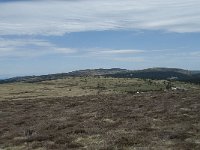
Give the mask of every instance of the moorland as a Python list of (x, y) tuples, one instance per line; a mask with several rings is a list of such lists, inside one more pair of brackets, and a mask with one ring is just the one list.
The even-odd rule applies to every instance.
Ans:
[[(10, 80), (3, 80), (0, 85), (0, 149), (5, 150), (23, 150), (34, 149), (38, 150), (55, 149), (86, 149), (112, 150), (123, 149), (127, 150), (166, 149), (178, 150), (195, 149), (200, 149), (200, 85), (196, 82), (189, 82), (177, 80), (171, 75), (164, 78), (155, 79), (147, 78), (136, 78), (129, 72), (125, 70), (113, 69), (108, 73), (104, 70), (98, 72), (90, 71), (73, 72), (73, 74), (48, 76), (15, 78)], [(132, 76), (123, 76), (121, 75), (127, 73)], [(181, 72), (190, 76), (192, 75), (187, 72)]]

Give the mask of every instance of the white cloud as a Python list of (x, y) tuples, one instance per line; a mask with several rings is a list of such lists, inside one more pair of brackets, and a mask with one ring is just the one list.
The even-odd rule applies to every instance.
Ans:
[(29, 45), (31, 45), (45, 47), (50, 47), (54, 45), (44, 40), (30, 39), (8, 39), (0, 38), (0, 48), (5, 47), (21, 47)]
[(53, 54), (64, 54), (75, 53), (76, 51), (76, 50), (71, 48), (59, 47), (49, 42), (44, 40), (28, 39), (6, 39), (0, 38), (0, 57), (32, 57), (44, 55)]
[(159, 30), (184, 33), (185, 32), (200, 32), (200, 0), (164, 0), (166, 1), (158, 0), (87, 0), (76, 0), (72, 1), (70, 0), (62, 1), (56, 0), (54, 1), (42, 0), (40, 1), (22, 1), (14, 2), (0, 3), (0, 35), (60, 35), (71, 32), (90, 31), (115, 30), (126, 29), (136, 29)]
[(92, 49), (94, 50), (90, 50), (88, 54), (93, 55), (115, 55), (120, 54), (118, 55), (127, 54), (134, 54), (146, 52), (143, 50), (129, 49), (94, 49), (96, 50)]

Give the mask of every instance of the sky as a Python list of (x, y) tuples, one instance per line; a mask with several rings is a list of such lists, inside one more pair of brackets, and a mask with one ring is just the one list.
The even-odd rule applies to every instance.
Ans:
[(36, 75), (67, 72), (82, 69), (105, 68), (120, 68), (136, 70), (153, 67), (164, 67), (181, 68), (191, 70), (200, 70), (200, 0), (167, 0), (163, 1), (159, 0), (67, 0), (0, 0), (0, 78), (27, 75)]

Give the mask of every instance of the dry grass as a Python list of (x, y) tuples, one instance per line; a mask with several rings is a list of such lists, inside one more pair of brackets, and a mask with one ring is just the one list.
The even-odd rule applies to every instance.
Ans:
[(179, 87), (188, 89), (184, 91), (165, 91), (166, 81), (158, 81), (134, 79), (98, 78), (91, 77), (81, 78), (70, 78), (34, 83), (22, 83), (4, 84), (0, 85), (0, 149), (7, 150), (28, 150), (33, 149), (40, 150), (59, 149), (64, 150), (68, 149), (111, 150), (124, 149), (130, 150), (134, 149), (138, 150), (155, 149), (174, 149), (178, 150), (195, 149), (200, 149), (200, 89), (197, 85), (174, 82), (172, 84)]
[[(153, 81), (137, 79), (123, 79), (111, 78), (107, 78), (81, 77), (75, 77), (77, 78), (68, 77), (70, 78), (48, 81), (41, 82), (35, 83), (23, 83), (1, 84), (0, 87), (0, 100), (21, 100), (26, 99), (45, 98), (60, 97), (67, 96), (71, 97), (76, 96), (90, 95), (103, 94), (115, 94), (134, 93), (138, 91), (157, 91), (164, 90), (166, 85), (165, 86), (164, 81)], [(199, 88), (199, 87), (195, 85), (179, 83), (177, 81), (176, 85), (188, 88)]]
[(91, 150), (96, 149), (102, 150), (117, 149), (173, 149), (179, 150), (194, 149), (200, 149), (200, 96), (199, 91), (192, 91), (182, 92), (150, 92), (133, 95), (100, 95), (92, 96), (70, 97), (55, 98), (11, 101), (0, 101), (0, 144), (2, 149), (39, 149), (43, 150), (50, 149), (87, 149)]

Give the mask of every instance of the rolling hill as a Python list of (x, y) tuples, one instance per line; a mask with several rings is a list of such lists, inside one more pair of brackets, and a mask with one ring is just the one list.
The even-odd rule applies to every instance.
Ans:
[(63, 73), (44, 75), (38, 76), (34, 76), (16, 77), (4, 80), (0, 80), (0, 84), (4, 83), (23, 82), (28, 82), (30, 83), (44, 81), (52, 80), (61, 79), (68, 77), (77, 77), (96, 76), (112, 77), (119, 78), (140, 78), (144, 79), (163, 80), (174, 80), (188, 82), (196, 83), (200, 84), (200, 75), (199, 71), (192, 71), (175, 68), (152, 68), (141, 70), (129, 70), (117, 68), (112, 68), (110, 69), (90, 69), (73, 71), (68, 73)]
[(51, 80), (62, 79), (68, 77), (76, 77), (93, 76), (103, 76), (105, 75), (119, 73), (129, 71), (125, 69), (116, 68), (112, 68), (110, 69), (90, 69), (74, 71), (67, 73), (62, 73), (52, 74), (37, 76), (28, 76), (16, 77), (3, 80), (0, 80), (0, 84), (5, 83), (22, 82), (29, 82), (29, 83), (45, 81)]
[(174, 68), (150, 68), (148, 69), (140, 70), (124, 72), (116, 73), (117, 74), (113, 74), (107, 75), (111, 77), (126, 78), (140, 78), (145, 79), (162, 80), (174, 80), (183, 81), (187, 82), (200, 83), (200, 73), (197, 73), (197, 71), (192, 71), (180, 69)]

